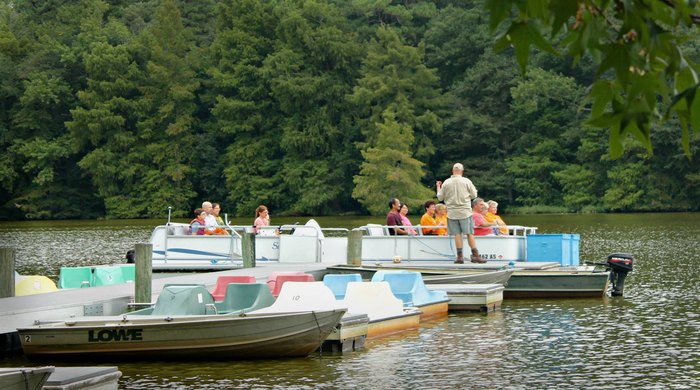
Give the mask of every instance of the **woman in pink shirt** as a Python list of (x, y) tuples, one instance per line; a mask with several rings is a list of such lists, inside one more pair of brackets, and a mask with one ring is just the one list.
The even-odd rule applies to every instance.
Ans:
[(409, 209), (408, 211), (408, 206), (404, 203), (402, 203), (400, 207), (400, 216), (402, 221), (402, 225), (406, 227), (405, 230), (407, 231), (408, 235), (416, 235), (417, 233), (415, 229), (410, 226), (413, 226), (407, 216)]

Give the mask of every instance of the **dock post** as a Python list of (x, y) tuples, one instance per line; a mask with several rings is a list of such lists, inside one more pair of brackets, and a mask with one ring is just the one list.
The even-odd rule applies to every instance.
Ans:
[(252, 268), (256, 266), (255, 241), (255, 233), (249, 232), (244, 232), (241, 237), (241, 244), (243, 263), (243, 268)]
[(15, 249), (8, 247), (0, 247), (0, 298), (13, 297), (15, 296)]
[(134, 299), (135, 303), (147, 303), (151, 302), (152, 292), (152, 244), (145, 244), (141, 243), (135, 245), (135, 294)]
[(362, 241), (363, 231), (358, 229), (353, 229), (348, 232), (347, 247), (347, 265), (360, 266), (362, 265), (361, 254), (362, 256)]

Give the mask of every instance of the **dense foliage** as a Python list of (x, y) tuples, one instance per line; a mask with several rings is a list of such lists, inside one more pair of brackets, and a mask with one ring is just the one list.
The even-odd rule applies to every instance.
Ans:
[[(514, 44), (496, 52), (492, 30), (509, 15), (499, 13), (493, 26), (485, 1), (299, 0), (117, 0), (0, 0), (0, 219), (162, 217), (171, 205), (175, 216), (187, 216), (204, 199), (222, 203), (225, 213), (250, 216), (258, 204), (266, 204), (276, 214), (384, 213), (389, 196), (409, 201), (414, 213), (434, 194), (434, 181), (449, 176), (451, 164), (460, 160), (482, 196), (499, 201), (503, 208), (578, 212), (700, 210), (700, 170), (696, 119), (687, 115), (699, 100), (689, 91), (679, 101), (658, 98), (661, 106), (675, 104), (666, 121), (641, 121), (642, 128), (620, 128), (617, 109), (630, 95), (618, 87), (612, 94), (600, 95), (604, 80), (614, 80), (620, 65), (602, 73), (594, 58), (574, 51), (575, 67), (567, 56), (531, 52)], [(678, 25), (688, 33), (678, 57), (690, 64), (700, 42), (695, 27)], [(698, 82), (683, 64), (678, 64), (683, 91), (697, 90)], [(590, 111), (613, 122), (612, 132), (585, 121)], [(576, 9), (564, 8), (555, 23), (576, 23)], [(527, 8), (509, 26), (527, 26)], [(595, 82), (594, 104), (587, 100), (589, 86)], [(527, 73), (521, 73), (523, 59), (527, 60)], [(694, 9), (684, 7), (684, 18)], [(639, 142), (641, 133), (650, 143)]]

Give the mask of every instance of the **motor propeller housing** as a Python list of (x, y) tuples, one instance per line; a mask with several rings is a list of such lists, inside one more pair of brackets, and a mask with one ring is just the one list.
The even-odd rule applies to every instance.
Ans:
[(609, 255), (605, 264), (610, 270), (610, 279), (612, 286), (611, 296), (622, 296), (624, 289), (624, 282), (627, 275), (633, 268), (634, 259), (631, 254), (623, 253), (614, 253)]

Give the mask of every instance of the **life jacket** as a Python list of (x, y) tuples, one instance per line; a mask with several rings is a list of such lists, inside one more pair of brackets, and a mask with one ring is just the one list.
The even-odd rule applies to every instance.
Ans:
[(190, 229), (192, 232), (192, 226), (196, 221), (201, 227), (197, 229), (196, 235), (204, 235), (205, 232), (203, 220), (202, 222), (199, 222), (199, 219), (195, 218), (190, 223)]

